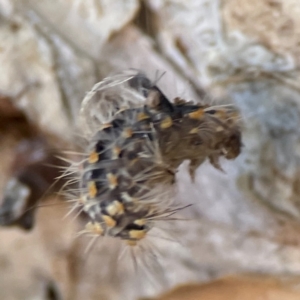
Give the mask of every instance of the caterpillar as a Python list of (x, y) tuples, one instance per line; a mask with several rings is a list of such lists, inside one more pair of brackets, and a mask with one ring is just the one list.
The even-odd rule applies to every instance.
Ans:
[(77, 204), (87, 215), (89, 220), (84, 231), (99, 236), (107, 236), (123, 240), (130, 245), (135, 245), (145, 237), (158, 220), (168, 220), (180, 207), (174, 206), (173, 197), (177, 170), (184, 160), (189, 160), (189, 172), (193, 180), (197, 169), (207, 158), (213, 166), (221, 170), (219, 159), (222, 155), (227, 159), (235, 159), (241, 151), (241, 135), (238, 123), (238, 113), (233, 106), (213, 106), (194, 103), (178, 98), (171, 102), (157, 86), (142, 72), (130, 70), (105, 79), (95, 85), (82, 102), (80, 121), (88, 141), (84, 157), (79, 166), (79, 186), (80, 196)]

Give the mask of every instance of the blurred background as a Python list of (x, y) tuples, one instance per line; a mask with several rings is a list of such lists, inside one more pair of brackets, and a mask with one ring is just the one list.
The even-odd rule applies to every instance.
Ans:
[[(0, 255), (0, 300), (116, 299), (133, 300), (148, 297), (155, 299), (247, 300), (300, 299), (300, 115), (299, 60), (300, 50), (300, 2), (295, 0), (17, 0), (0, 0)], [(176, 97), (213, 104), (234, 103), (242, 114), (243, 151), (235, 161), (222, 161), (223, 173), (206, 163), (198, 169), (196, 180), (192, 183), (186, 171), (186, 165), (181, 166), (178, 176), (177, 200), (184, 204), (194, 203), (182, 213), (188, 220), (164, 224), (164, 236), (151, 236), (151, 248), (133, 255), (140, 257), (138, 271), (133, 266), (131, 258), (125, 255), (118, 258), (114, 241), (99, 240), (88, 254), (84, 252), (89, 239), (75, 237), (85, 224), (74, 214), (68, 214), (71, 205), (57, 195), (67, 178), (55, 182), (60, 170), (53, 165), (66, 166), (57, 156), (69, 158), (65, 151), (75, 151), (81, 145), (76, 133), (78, 126), (78, 115), (82, 99), (95, 83), (115, 72), (137, 67), (153, 79), (165, 72), (158, 85), (172, 99)], [(186, 285), (161, 298), (154, 298), (179, 285)]]

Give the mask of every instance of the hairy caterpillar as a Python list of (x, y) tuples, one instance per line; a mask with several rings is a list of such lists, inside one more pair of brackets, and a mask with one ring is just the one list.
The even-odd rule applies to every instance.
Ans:
[(239, 155), (241, 147), (241, 134), (237, 123), (238, 113), (232, 106), (212, 106), (200, 104), (196, 104), (177, 98), (172, 103), (166, 97), (144, 74), (134, 71), (128, 71), (106, 79), (95, 85), (82, 102), (81, 120), (88, 142), (84, 158), (79, 165), (79, 186), (80, 194), (78, 204), (89, 218), (85, 232), (102, 236), (110, 236), (124, 240), (130, 245), (134, 245), (146, 236), (147, 232), (154, 226), (157, 220), (166, 220), (180, 208), (173, 205), (173, 198), (172, 191), (176, 180), (175, 176), (177, 169), (184, 160), (190, 160), (189, 171), (193, 179), (196, 170), (207, 158), (215, 167), (220, 169), (219, 157), (223, 156), (228, 159), (233, 159)]

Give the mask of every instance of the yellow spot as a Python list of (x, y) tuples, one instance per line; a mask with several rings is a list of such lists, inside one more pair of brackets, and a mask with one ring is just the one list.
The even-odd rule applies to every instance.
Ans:
[(95, 163), (98, 161), (99, 157), (97, 152), (93, 151), (89, 156), (88, 161), (90, 164)]
[(173, 122), (171, 118), (172, 117), (167, 116), (169, 117), (167, 117), (163, 120), (162, 121), (160, 124), (160, 128), (165, 129), (166, 129), (172, 126)]
[(190, 130), (189, 134), (196, 134), (200, 131), (199, 130), (198, 128), (192, 128), (194, 129)]
[(106, 207), (106, 209), (107, 213), (111, 216), (120, 215), (124, 213), (124, 207), (122, 203), (116, 200), (115, 200), (110, 204)]
[(109, 187), (111, 190), (115, 189), (118, 183), (117, 181), (117, 177), (113, 174), (112, 173), (108, 173), (107, 176), (108, 181), (109, 183)]
[(96, 184), (94, 181), (92, 181), (88, 183), (88, 192), (90, 197), (93, 198), (95, 197), (97, 193), (97, 189)]
[(101, 224), (97, 222), (93, 223), (92, 222), (88, 222), (85, 227), (86, 230), (90, 232), (95, 234), (102, 235), (104, 231), (104, 230), (101, 225)]
[(144, 238), (146, 234), (146, 231), (144, 230), (130, 230), (129, 233), (129, 237), (132, 239), (139, 240)]
[(146, 224), (146, 220), (144, 219), (138, 219), (133, 222), (133, 223), (139, 226), (144, 226)]
[(216, 132), (220, 132), (224, 130), (225, 129), (221, 126), (217, 126), (219, 127), (216, 127)]
[(137, 120), (140, 121), (144, 120), (149, 118), (149, 116), (143, 112), (139, 113), (137, 116)]
[(132, 240), (126, 240), (126, 243), (130, 246), (136, 246), (137, 242)]
[(124, 138), (128, 138), (132, 137), (133, 133), (132, 129), (130, 128), (126, 128), (122, 133), (122, 137)]
[(205, 109), (201, 108), (197, 110), (188, 114), (189, 118), (194, 119), (201, 119), (204, 114), (204, 110)]
[(116, 225), (116, 221), (111, 217), (106, 215), (102, 215), (102, 218), (105, 224), (109, 227), (114, 227)]
[(114, 146), (112, 150), (113, 153), (112, 158), (112, 159), (116, 159), (119, 158), (119, 155), (121, 151), (121, 148), (117, 146)]

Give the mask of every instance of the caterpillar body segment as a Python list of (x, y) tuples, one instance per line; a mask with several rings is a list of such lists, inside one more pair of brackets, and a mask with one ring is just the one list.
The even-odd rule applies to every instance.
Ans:
[(142, 73), (123, 73), (113, 78), (107, 79), (96, 85), (83, 101), (81, 112), (83, 128), (87, 130), (87, 136), (89, 143), (86, 156), (80, 169), (80, 183), (81, 199), (85, 199), (83, 209), (88, 215), (90, 219), (88, 228), (100, 235), (109, 236), (125, 240), (128, 244), (133, 245), (146, 236), (148, 231), (155, 225), (155, 221), (173, 214), (177, 210), (173, 206), (173, 194), (176, 179), (175, 175), (178, 168), (185, 159), (190, 161), (189, 170), (191, 177), (194, 178), (196, 169), (207, 159), (217, 168), (221, 169), (218, 159), (222, 156), (228, 159), (233, 159), (239, 155), (241, 147), (241, 136), (238, 124), (238, 112), (231, 106), (212, 106), (200, 104), (196, 104), (177, 98), (172, 102)]

